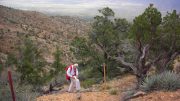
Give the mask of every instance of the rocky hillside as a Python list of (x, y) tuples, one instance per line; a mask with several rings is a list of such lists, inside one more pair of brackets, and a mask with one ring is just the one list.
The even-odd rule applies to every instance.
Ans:
[(74, 60), (72, 52), (70, 52), (70, 44), (73, 38), (77, 36), (86, 36), (90, 29), (90, 24), (84, 20), (81, 19), (76, 17), (60, 16), (49, 16), (38, 12), (32, 11), (24, 11), (6, 7), (1, 5), (0, 6), (0, 56), (2, 61), (7, 55), (8, 54), (12, 52), (15, 52), (18, 46), (20, 45), (22, 37), (27, 36), (29, 37), (37, 43), (39, 48), (43, 51), (43, 55), (45, 59), (49, 62), (53, 62), (53, 52), (55, 52), (56, 46), (59, 46), (61, 50), (63, 53), (63, 62), (67, 64), (72, 62)]

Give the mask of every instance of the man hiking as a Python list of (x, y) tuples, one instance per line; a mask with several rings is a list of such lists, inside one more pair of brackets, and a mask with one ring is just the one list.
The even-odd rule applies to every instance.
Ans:
[(80, 83), (78, 77), (78, 68), (77, 70), (78, 64), (74, 64), (69, 66), (68, 65), (66, 72), (66, 79), (69, 80), (71, 81), (69, 82), (71, 82), (69, 87), (68, 92), (72, 92), (74, 89), (75, 88), (76, 88), (76, 92), (79, 92), (80, 88)]

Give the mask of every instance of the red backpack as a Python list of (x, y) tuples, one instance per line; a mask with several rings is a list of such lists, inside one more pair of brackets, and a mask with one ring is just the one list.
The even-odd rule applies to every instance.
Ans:
[[(69, 65), (71, 66), (67, 66), (65, 69), (66, 73), (66, 80), (70, 80), (70, 76), (68, 76), (67, 71), (69, 67), (70, 69), (70, 73), (72, 70), (72, 66), (74, 65)], [(73, 67), (74, 71), (74, 75), (72, 76), (76, 76), (76, 67)]]

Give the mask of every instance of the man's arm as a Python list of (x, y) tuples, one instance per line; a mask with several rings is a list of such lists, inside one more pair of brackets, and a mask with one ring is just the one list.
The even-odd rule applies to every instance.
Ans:
[(76, 67), (76, 74), (78, 77), (78, 69)]
[(78, 69), (76, 67), (76, 78), (78, 78)]

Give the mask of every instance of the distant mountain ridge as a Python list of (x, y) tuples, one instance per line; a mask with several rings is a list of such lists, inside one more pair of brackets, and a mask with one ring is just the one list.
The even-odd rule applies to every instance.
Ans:
[(24, 36), (28, 36), (34, 41), (37, 43), (39, 48), (43, 50), (43, 55), (46, 60), (51, 63), (54, 61), (53, 56), (54, 51), (55, 53), (56, 46), (59, 46), (63, 54), (62, 58), (64, 63), (68, 64), (74, 61), (74, 57), (72, 52), (70, 52), (70, 44), (74, 38), (74, 37), (78, 36), (85, 37), (90, 30), (90, 23), (87, 21), (76, 17), (62, 16), (50, 16), (34, 11), (27, 11), (19, 10), (7, 7), (0, 5), (0, 57), (1, 60), (1, 55), (7, 56), (6, 55), (15, 51), (16, 51), (17, 46), (20, 45), (21, 37)]

